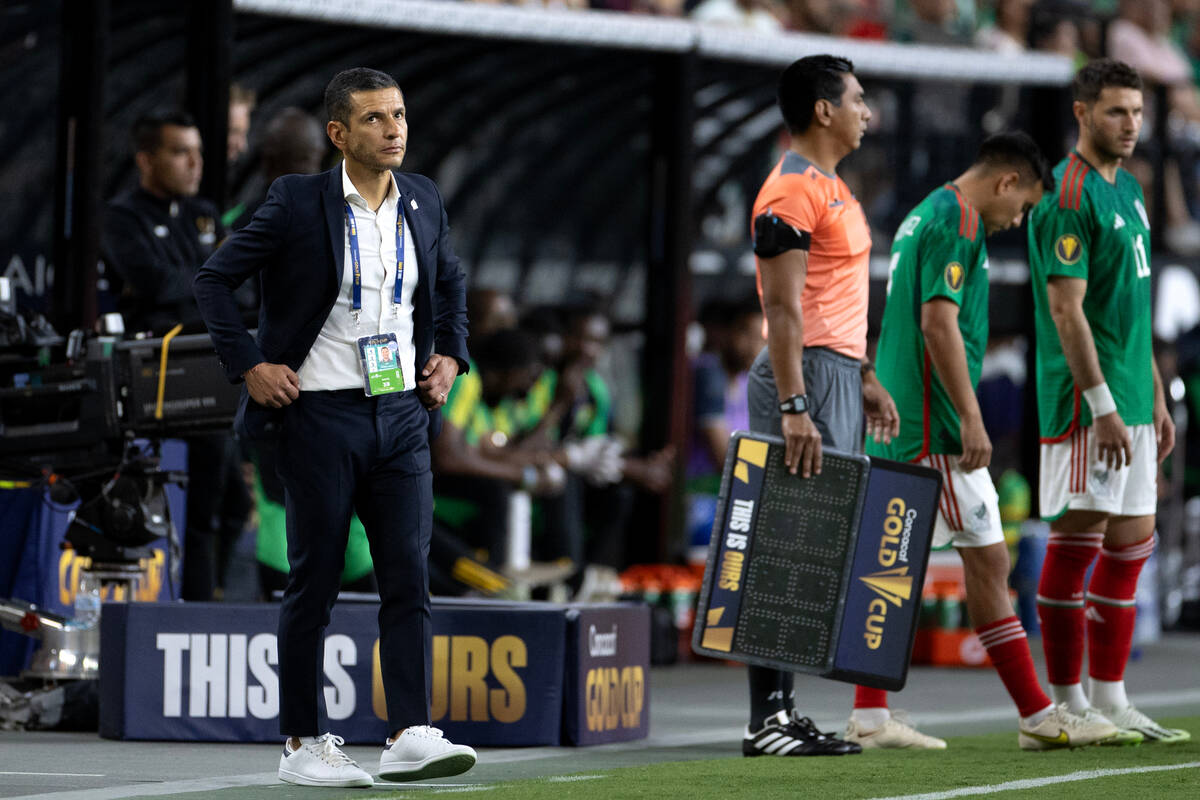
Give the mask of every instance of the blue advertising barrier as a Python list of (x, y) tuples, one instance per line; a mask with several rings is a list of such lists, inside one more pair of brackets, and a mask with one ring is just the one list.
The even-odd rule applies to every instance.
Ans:
[(563, 734), (565, 744), (586, 745), (645, 738), (648, 734), (649, 710), (650, 612), (645, 605), (608, 604), (573, 606), (567, 612), (567, 640)]
[[(556, 745), (563, 739), (584, 745), (646, 736), (649, 612), (645, 606), (571, 607), (550, 604), (435, 600), (431, 721), (452, 740), (479, 746)], [(105, 738), (201, 741), (278, 741), (279, 686), (276, 629), (278, 607), (273, 605), (109, 603), (104, 605), (101, 630), (100, 732)], [(378, 663), (377, 604), (342, 603), (335, 607), (325, 637), (323, 706), (328, 727), (350, 742), (379, 744), (389, 735)], [(580, 639), (567, 630), (580, 622), (599, 633), (592, 638), (596, 655), (572, 653)], [(584, 708), (564, 723), (564, 698), (571, 709)], [(610, 726), (604, 715), (619, 708), (617, 723)]]

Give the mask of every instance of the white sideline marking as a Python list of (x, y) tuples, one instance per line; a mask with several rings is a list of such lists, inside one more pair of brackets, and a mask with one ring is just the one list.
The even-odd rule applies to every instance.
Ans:
[(121, 800), (125, 798), (144, 796), (155, 796), (178, 793), (212, 791), (223, 789), (253, 786), (287, 785), (280, 783), (276, 772), (272, 772), (172, 781), (154, 781), (113, 787), (35, 794), (9, 798), (5, 800), (45, 800), (49, 796), (56, 800)]
[(551, 776), (546, 779), (549, 782), (561, 783), (601, 779), (608, 777), (607, 775), (597, 774), (585, 774), (581, 775)]
[(25, 776), (39, 776), (62, 777), (106, 777), (106, 774), (82, 773), (48, 772), (32, 772), (10, 771), (0, 771), (0, 775)]
[(999, 784), (968, 787), (947, 791), (876, 798), (871, 800), (942, 800), (965, 796), (990, 794), (1013, 790), (1034, 789), (1050, 785), (1131, 774), (1138, 774), (1192, 768), (1200, 768), (1200, 760), (1181, 764), (1113, 769), (1106, 769), (1082, 771), (1061, 775), (1011, 781)]
[(432, 794), (454, 793), (486, 791), (496, 788), (494, 785), (482, 784), (466, 786), (460, 788), (453, 788), (434, 790)]

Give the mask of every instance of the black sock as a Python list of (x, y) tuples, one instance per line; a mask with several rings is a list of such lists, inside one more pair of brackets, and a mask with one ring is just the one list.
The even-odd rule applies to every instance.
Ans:
[(766, 718), (775, 714), (783, 708), (785, 694), (784, 689), (785, 675), (790, 688), (792, 675), (772, 668), (750, 665), (748, 671), (751, 706), (750, 722), (749, 727), (752, 732), (760, 730), (763, 726)]
[(783, 672), (780, 687), (781, 688), (783, 708), (791, 716), (795, 709), (794, 673), (788, 672)]

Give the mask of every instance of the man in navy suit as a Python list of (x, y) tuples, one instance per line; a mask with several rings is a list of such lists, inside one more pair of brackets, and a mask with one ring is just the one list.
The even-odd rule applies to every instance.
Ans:
[[(352, 509), (367, 531), (380, 589), (380, 658), (391, 737), (380, 759), (380, 778), (410, 780), (459, 774), (475, 764), (474, 750), (448, 741), (430, 725), (431, 630), (427, 564), (432, 522), (429, 435), (440, 426), (440, 410), (457, 375), (467, 370), (464, 276), (450, 244), (447, 219), (436, 184), (422, 176), (392, 172), (403, 162), (408, 134), (404, 97), (391, 75), (359, 67), (339, 73), (326, 88), (327, 134), (345, 158), (342, 165), (320, 175), (279, 177), (249, 224), (228, 239), (199, 270), (193, 288), (222, 365), (231, 381), (246, 383), (236, 425), (247, 438), (277, 437), (279, 476), (285, 488), (289, 574), (279, 618), (280, 730), (287, 738), (277, 774), (284, 781), (306, 785), (369, 786), (373, 778), (340, 751), (341, 737), (319, 733), (318, 694), (322, 691), (323, 635), (338, 590)], [(261, 273), (262, 296), (257, 339), (243, 325), (232, 293), (246, 278)]]

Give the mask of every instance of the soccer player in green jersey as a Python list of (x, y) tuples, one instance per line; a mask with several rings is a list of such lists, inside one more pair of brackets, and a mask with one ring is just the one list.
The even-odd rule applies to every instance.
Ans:
[[(1037, 332), (1037, 386), (1041, 441), (1040, 497), (1042, 517), (1050, 521), (1051, 532), (1038, 592), (1038, 607), (1053, 698), (1079, 713), (1101, 713), (1121, 728), (1140, 732), (1148, 741), (1181, 741), (1190, 737), (1186, 731), (1163, 728), (1128, 703), (1123, 677), (1132, 642), (1137, 577), (1154, 548), (1157, 464), (1172, 450), (1175, 433), (1151, 350), (1149, 227), (1140, 186), (1120, 165), (1133, 152), (1143, 122), (1142, 82), (1135, 70), (1121, 62), (1102, 58), (1083, 67), (1075, 77), (1073, 112), (1080, 128), (1076, 147), (1055, 169), (1059, 190), (1045, 197), (1030, 216), (1029, 247)], [(1081, 670), (1085, 638), (1088, 646), (1090, 697), (1083, 692)], [(1085, 574), (1099, 551), (1099, 559), (1084, 595)]]
[[(866, 442), (867, 454), (923, 464), (943, 473), (943, 485), (934, 532), (934, 546), (955, 545), (963, 560), (967, 603), (971, 621), (1019, 712), (1019, 746), (1035, 750), (1085, 745), (1112, 738), (1118, 730), (1105, 719), (1077, 716), (1055, 706), (1040, 686), (1024, 630), (1013, 609), (1008, 591), (1009, 557), (1002, 530), (997, 494), (987, 469), (992, 450), (975, 394), (988, 335), (988, 263), (984, 236), (1020, 225), (1025, 215), (1053, 185), (1049, 167), (1035, 143), (1024, 133), (1007, 133), (986, 138), (975, 161), (962, 175), (932, 192), (907, 217), (893, 239), (886, 302), (876, 360), (879, 379), (894, 399), (901, 417), (900, 434), (889, 442)], [(845, 737), (866, 747), (890, 747), (892, 724), (872, 728), (869, 715), (855, 709)]]

